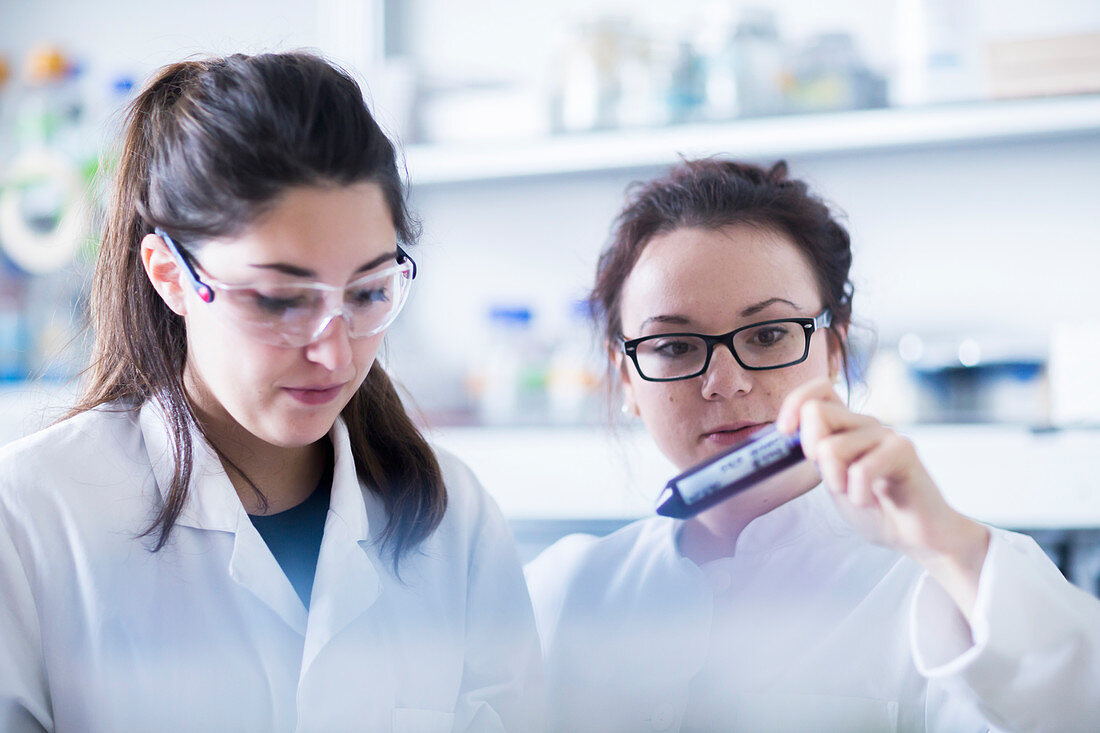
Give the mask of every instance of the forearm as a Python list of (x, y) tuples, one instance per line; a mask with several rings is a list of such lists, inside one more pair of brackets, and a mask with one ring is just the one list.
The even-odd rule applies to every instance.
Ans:
[(968, 622), (972, 620), (982, 569), (989, 549), (990, 533), (986, 527), (962, 515), (955, 514), (937, 532), (932, 533), (926, 546), (912, 551), (911, 555), (945, 591), (958, 607)]

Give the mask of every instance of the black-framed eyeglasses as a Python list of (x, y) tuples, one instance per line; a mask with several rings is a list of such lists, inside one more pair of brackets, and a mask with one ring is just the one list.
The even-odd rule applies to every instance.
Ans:
[(746, 370), (767, 370), (788, 367), (805, 361), (809, 352), (811, 337), (815, 330), (828, 328), (832, 321), (831, 312), (827, 308), (814, 317), (795, 317), (769, 320), (747, 325), (721, 335), (709, 335), (693, 333), (665, 333), (633, 339), (619, 338), (622, 350), (633, 362), (641, 378), (648, 381), (661, 382), (689, 379), (706, 373), (716, 345), (723, 344), (728, 348), (739, 365)]

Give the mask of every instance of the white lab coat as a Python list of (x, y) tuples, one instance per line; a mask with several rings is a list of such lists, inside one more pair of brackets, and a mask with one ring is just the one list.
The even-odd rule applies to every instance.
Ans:
[(565, 731), (904, 731), (975, 731), (993, 729), (1066, 732), (1100, 730), (1100, 602), (1068, 583), (1031, 538), (995, 529), (982, 571), (972, 631), (943, 590), (910, 558), (864, 542), (842, 521), (825, 489), (820, 487), (752, 522), (740, 536), (734, 556), (699, 566), (679, 554), (676, 537), (683, 522), (661, 518), (638, 521), (602, 539), (576, 535), (561, 540), (528, 565), (527, 575), (547, 663), (552, 730)]
[(0, 449), (0, 731), (374, 731), (529, 730), (542, 724), (543, 677), (534, 621), (515, 544), (498, 509), (466, 467), (450, 455), (438, 452), (450, 502), (440, 527), (402, 564), (399, 579), (375, 541), (387, 518), (383, 505), (356, 477), (346, 427), (339, 421), (330, 433), (336, 450), (333, 483), (309, 613), (254, 527), (212, 449), (196, 438), (192, 493), (167, 546), (155, 554), (136, 535), (146, 527), (172, 473), (167, 435), (159, 410), (148, 402), (138, 414), (97, 409)]

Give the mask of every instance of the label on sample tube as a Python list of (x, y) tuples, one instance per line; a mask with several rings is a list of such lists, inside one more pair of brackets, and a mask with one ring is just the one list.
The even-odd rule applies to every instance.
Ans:
[(772, 425), (723, 453), (677, 476), (668, 482), (658, 501), (657, 513), (665, 516), (687, 518), (805, 459), (799, 436), (782, 434)]
[(797, 436), (790, 436), (770, 428), (752, 437), (717, 460), (692, 473), (685, 475), (677, 480), (676, 485), (684, 501), (688, 504), (693, 504), (726, 486), (737, 483), (763, 467), (778, 463), (800, 448)]

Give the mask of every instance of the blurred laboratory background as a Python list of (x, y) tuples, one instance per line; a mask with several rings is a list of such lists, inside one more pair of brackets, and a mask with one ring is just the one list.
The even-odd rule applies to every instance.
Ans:
[(99, 180), (112, 169), (110, 137), (122, 105), (155, 67), (186, 56), (303, 48), (321, 52), (357, 74), (381, 122), (401, 143), (413, 206), (423, 222), (418, 278), (407, 310), (389, 334), (385, 359), (432, 438), (469, 461), (510, 518), (526, 556), (566, 530), (603, 532), (652, 511), (653, 497), (674, 470), (636, 426), (620, 420), (606, 398), (602, 349), (594, 340), (583, 298), (627, 184), (660, 173), (682, 156), (722, 155), (766, 164), (782, 158), (845, 216), (854, 242), (856, 382), (851, 403), (911, 435), (951, 503), (982, 520), (1034, 534), (1072, 580), (1100, 594), (1100, 92), (1100, 5), (1093, 0), (682, 0), (674, 3), (631, 0), (192, 0), (187, 3), (4, 0), (0, 19), (0, 445), (52, 420), (78, 389), (88, 343), (84, 330), (87, 289), (106, 201)]

